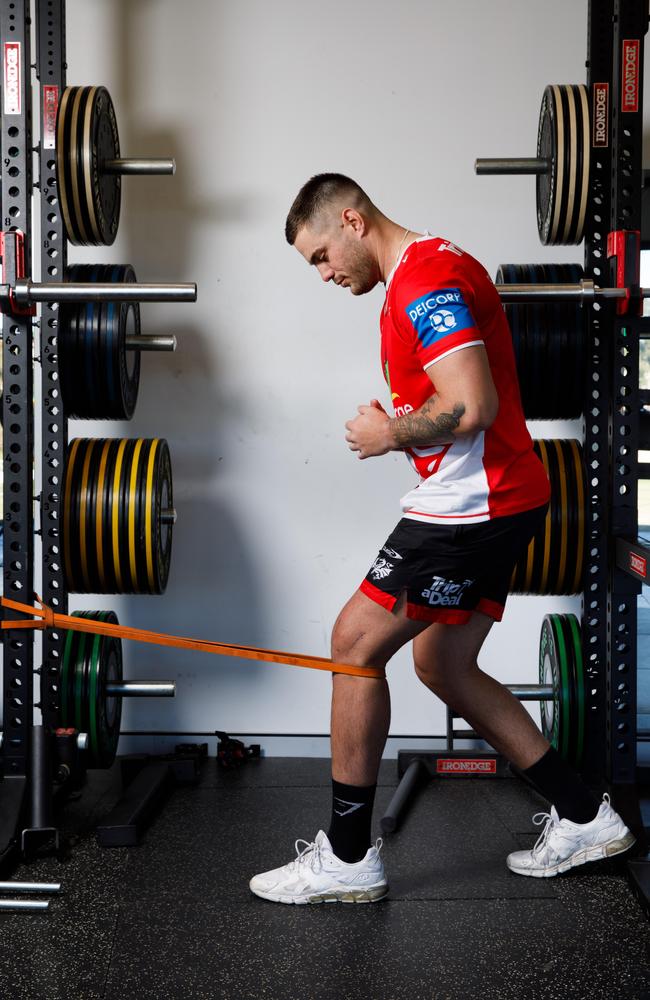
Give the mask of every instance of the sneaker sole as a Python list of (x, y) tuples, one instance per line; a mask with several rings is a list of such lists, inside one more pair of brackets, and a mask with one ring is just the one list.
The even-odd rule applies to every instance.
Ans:
[(293, 896), (269, 893), (256, 889), (250, 889), (254, 894), (264, 899), (274, 902), (299, 905), (325, 903), (370, 903), (377, 902), (388, 894), (388, 885), (383, 885), (361, 890), (346, 890), (330, 891), (311, 895)]
[(628, 832), (622, 839), (614, 840), (592, 848), (578, 851), (557, 865), (545, 868), (521, 868), (513, 866), (507, 861), (508, 868), (516, 874), (533, 877), (551, 877), (565, 872), (575, 867), (591, 862), (606, 859), (625, 852), (634, 845), (636, 839), (632, 833)]

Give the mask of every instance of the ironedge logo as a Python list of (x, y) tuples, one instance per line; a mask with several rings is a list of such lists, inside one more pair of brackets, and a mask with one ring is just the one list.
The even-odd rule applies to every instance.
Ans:
[(621, 108), (622, 112), (638, 112), (639, 64), (640, 43), (638, 39), (627, 39), (622, 42), (622, 103)]
[(494, 760), (449, 758), (439, 758), (436, 763), (436, 769), (438, 773), (460, 773), (464, 774), (479, 773), (496, 773), (496, 761)]
[(593, 135), (593, 139), (592, 144), (594, 148), (599, 147), (608, 147), (609, 101), (609, 83), (595, 83), (593, 90), (593, 121), (592, 125)]
[(6, 42), (4, 48), (4, 111), (5, 115), (21, 115), (21, 77), (20, 54), (20, 42)]
[(59, 86), (43, 85), (43, 144), (44, 148), (51, 149), (55, 149), (56, 123), (59, 100)]
[(634, 553), (629, 553), (630, 569), (634, 572), (645, 578), (647, 574), (647, 563), (646, 559)]

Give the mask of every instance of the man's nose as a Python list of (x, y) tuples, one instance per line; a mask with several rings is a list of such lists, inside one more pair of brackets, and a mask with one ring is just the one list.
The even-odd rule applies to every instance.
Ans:
[(327, 264), (323, 262), (318, 268), (321, 277), (324, 282), (330, 281), (334, 276), (334, 270)]

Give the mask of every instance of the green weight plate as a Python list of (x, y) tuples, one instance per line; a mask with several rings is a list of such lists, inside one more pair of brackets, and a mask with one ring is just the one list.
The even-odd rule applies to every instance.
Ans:
[(575, 615), (566, 615), (571, 637), (573, 652), (574, 676), (573, 681), (576, 693), (576, 739), (574, 765), (580, 771), (584, 758), (584, 752), (586, 717), (586, 702), (585, 677), (583, 665), (581, 635), (579, 622)]

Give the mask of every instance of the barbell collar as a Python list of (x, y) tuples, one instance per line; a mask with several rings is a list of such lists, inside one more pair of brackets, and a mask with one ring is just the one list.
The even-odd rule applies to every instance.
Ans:
[(174, 159), (124, 158), (103, 161), (101, 165), (101, 172), (108, 174), (127, 175), (174, 175), (176, 171), (176, 164)]
[(46, 883), (26, 882), (8, 881), (6, 882), (0, 882), (0, 892), (32, 893), (33, 892), (41, 894), (51, 894), (61, 892), (61, 883)]
[(175, 336), (147, 335), (142, 335), (138, 336), (126, 336), (126, 350), (149, 351), (175, 351), (177, 347), (177, 340)]
[(17, 900), (7, 899), (5, 900), (0, 900), (0, 910), (18, 910), (41, 911), (49, 909), (49, 901), (25, 900)]
[(132, 697), (174, 697), (176, 692), (176, 686), (175, 682), (165, 681), (123, 681), (114, 683), (107, 683), (106, 687), (106, 691), (109, 696)]
[(475, 171), (477, 175), (541, 175), (550, 173), (551, 164), (548, 159), (532, 158), (480, 158), (475, 161)]
[(14, 293), (15, 300), (19, 305), (39, 302), (137, 301), (144, 302), (195, 302), (197, 297), (197, 286), (193, 283), (77, 283), (73, 282), (45, 283), (36, 283), (27, 279), (16, 282)]

